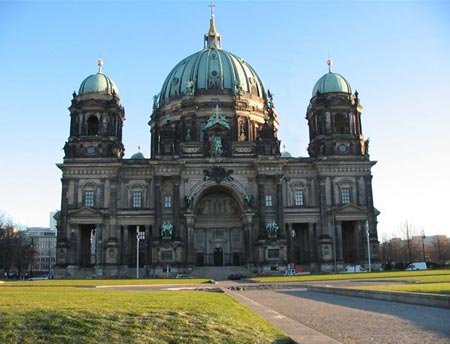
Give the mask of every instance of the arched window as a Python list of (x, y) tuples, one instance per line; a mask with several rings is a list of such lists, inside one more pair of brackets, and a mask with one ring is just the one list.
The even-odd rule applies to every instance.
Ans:
[(90, 116), (87, 121), (88, 133), (88, 135), (98, 135), (98, 118), (95, 116)]
[(339, 113), (335, 115), (335, 132), (339, 134), (344, 134), (345, 132), (345, 117), (343, 114)]

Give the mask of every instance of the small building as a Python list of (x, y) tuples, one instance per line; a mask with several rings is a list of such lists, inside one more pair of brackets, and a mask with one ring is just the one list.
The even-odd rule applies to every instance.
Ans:
[(50, 228), (42, 227), (28, 227), (25, 232), (30, 238), (30, 246), (31, 244), (34, 252), (33, 266), (29, 270), (34, 274), (53, 274), (56, 261), (56, 231), (50, 230)]

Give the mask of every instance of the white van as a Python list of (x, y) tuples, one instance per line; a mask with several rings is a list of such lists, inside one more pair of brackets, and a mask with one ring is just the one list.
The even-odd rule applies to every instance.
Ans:
[(343, 268), (345, 269), (339, 273), (349, 273), (364, 272), (368, 272), (365, 268), (360, 265), (347, 265)]
[(416, 262), (409, 264), (405, 270), (427, 270), (427, 267), (426, 262)]

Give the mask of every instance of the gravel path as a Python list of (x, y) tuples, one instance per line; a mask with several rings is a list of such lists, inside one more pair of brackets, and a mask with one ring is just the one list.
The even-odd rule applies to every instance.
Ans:
[(253, 300), (311, 328), (343, 343), (352, 343), (363, 344), (367, 343), (426, 344), (450, 344), (450, 310), (392, 302), (310, 292), (303, 289), (295, 290), (247, 290), (239, 293)]

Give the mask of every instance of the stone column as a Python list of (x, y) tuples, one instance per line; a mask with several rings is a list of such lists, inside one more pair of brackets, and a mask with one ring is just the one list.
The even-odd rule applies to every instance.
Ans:
[(375, 226), (376, 224), (374, 213), (373, 199), (372, 190), (372, 176), (370, 175), (365, 177), (366, 194), (367, 204), (367, 208), (369, 213), (368, 216), (369, 227), (369, 231), (372, 236), (372, 232), (376, 232)]
[(174, 218), (173, 216), (174, 222), (174, 230), (173, 237), (179, 239), (180, 237), (180, 183), (181, 179), (180, 176), (174, 176), (172, 177), (173, 185), (173, 206)]
[(263, 236), (264, 235), (265, 225), (265, 215), (264, 217), (265, 209), (265, 187), (264, 189), (265, 176), (263, 175), (258, 175), (257, 177), (258, 189), (258, 210), (259, 226), (257, 236), (258, 238)]
[(336, 241), (335, 245), (336, 249), (336, 259), (339, 261), (343, 261), (343, 251), (342, 232), (342, 222), (340, 221), (335, 221), (336, 231)]
[(145, 230), (145, 264), (147, 265), (151, 265), (152, 263), (151, 247), (152, 241), (151, 233), (150, 228), (152, 226), (148, 225), (146, 225), (144, 226)]
[(284, 204), (283, 206), (282, 188), (281, 177), (277, 177), (276, 184), (276, 209), (277, 223), (279, 227), (280, 231), (279, 235), (283, 238), (286, 238), (286, 229), (284, 225), (284, 216), (283, 212)]
[(254, 263), (255, 259), (253, 249), (253, 238), (252, 234), (253, 222), (254, 213), (246, 213), (246, 221), (244, 229), (244, 242), (245, 258), (245, 262), (248, 264)]
[(368, 175), (365, 180), (366, 180), (366, 188), (368, 208), (368, 215), (369, 233), (371, 249), (371, 257), (374, 262), (379, 261), (378, 257), (378, 253), (379, 245), (377, 238), (377, 223), (375, 214), (375, 210), (373, 204), (372, 181), (372, 175)]
[(288, 248), (288, 264), (295, 263), (295, 256), (294, 251), (295, 249), (294, 244), (293, 229), (293, 225), (292, 223), (288, 223), (286, 224), (287, 228)]
[(108, 230), (108, 226), (103, 224), (96, 224), (95, 231), (95, 239), (96, 243), (95, 248), (95, 265), (99, 265), (104, 263), (103, 256), (103, 249), (104, 238), (106, 238)]
[(127, 224), (125, 227), (124, 225), (123, 236), (123, 245), (124, 243), (123, 252), (124, 252), (122, 264), (128, 266), (130, 261), (129, 238), (129, 227)]
[(364, 243), (365, 235), (364, 230), (363, 221), (355, 221), (354, 224), (355, 228), (355, 232), (356, 250), (357, 250), (356, 255), (356, 260), (358, 261), (362, 260), (362, 252), (364, 252), (363, 246), (364, 247), (365, 247)]
[(320, 232), (321, 236), (325, 236), (330, 237), (330, 229), (328, 225), (327, 206), (327, 177), (319, 177), (319, 200), (320, 212), (321, 228)]
[(79, 225), (70, 224), (69, 227), (69, 233), (70, 231), (69, 238), (68, 260), (68, 265), (79, 265), (80, 235)]
[(58, 243), (63, 242), (69, 238), (70, 234), (70, 229), (67, 223), (68, 201), (69, 186), (69, 182), (66, 178), (61, 178), (62, 187), (62, 191), (61, 208), (59, 222), (58, 220), (57, 241)]
[(195, 265), (195, 261), (194, 242), (194, 215), (189, 213), (190, 214), (185, 214), (187, 234), (187, 238), (185, 260), (188, 265)]
[(308, 223), (308, 243), (310, 255), (310, 262), (317, 262), (317, 254), (316, 239), (314, 236), (314, 224), (312, 223)]
[(154, 183), (155, 190), (154, 195), (155, 213), (155, 217), (153, 235), (153, 239), (154, 239), (158, 240), (160, 236), (161, 218), (162, 212), (162, 206), (161, 201), (162, 203), (161, 187), (162, 177), (160, 176), (156, 176), (155, 179), (155, 185)]

